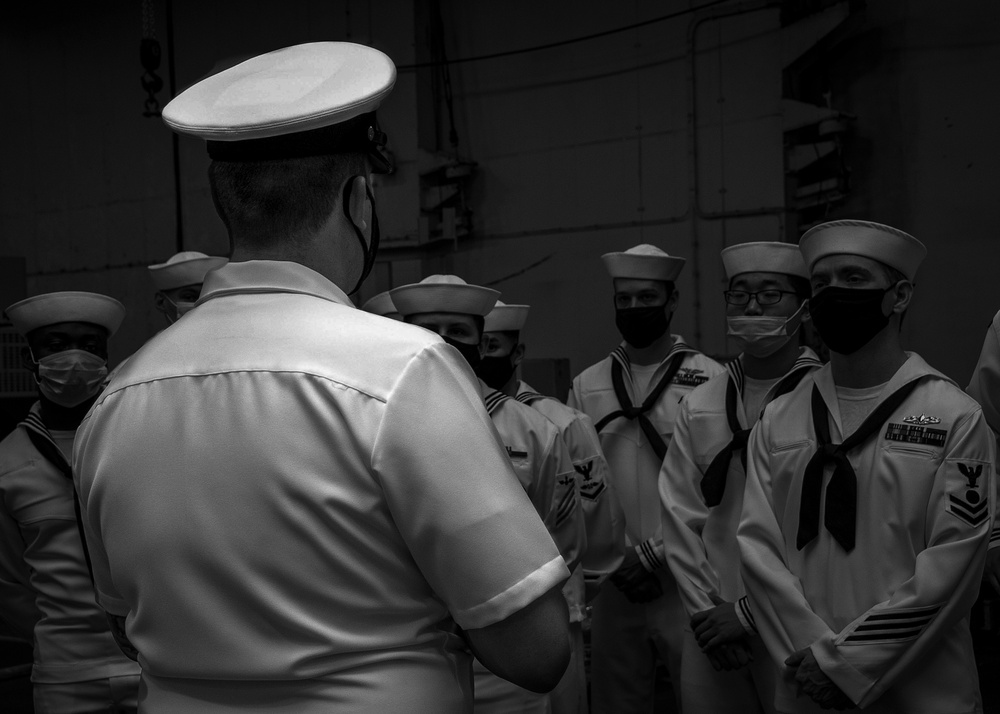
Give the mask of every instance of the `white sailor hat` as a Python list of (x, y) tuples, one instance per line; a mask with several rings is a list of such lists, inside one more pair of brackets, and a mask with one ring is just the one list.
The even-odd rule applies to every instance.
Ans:
[(642, 279), (673, 282), (677, 279), (686, 261), (684, 258), (669, 255), (658, 247), (647, 244), (640, 244), (622, 252), (613, 252), (602, 255), (602, 260), (612, 278), (625, 278)]
[(392, 165), (377, 149), (386, 144), (386, 136), (378, 128), (374, 112), (394, 86), (396, 71), (393, 62), (383, 53), (368, 46), (343, 42), (318, 42), (298, 45), (257, 56), (201, 80), (170, 102), (163, 110), (163, 120), (175, 131), (207, 139), (209, 156), (222, 161), (256, 161), (326, 155), (357, 151), (369, 154), (375, 172), (388, 173)]
[(397, 310), (404, 316), (434, 312), (443, 312), (485, 316), (492, 310), (500, 295), (498, 291), (489, 288), (467, 284), (462, 278), (452, 275), (431, 275), (418, 283), (402, 286), (391, 290), (389, 294)]
[(162, 291), (203, 283), (208, 272), (226, 264), (229, 260), (224, 257), (210, 256), (197, 251), (183, 251), (176, 254), (163, 263), (148, 266), (151, 278), (157, 290)]
[(912, 281), (927, 252), (926, 246), (914, 237), (898, 229), (879, 223), (857, 220), (837, 220), (818, 225), (808, 230), (800, 239), (799, 246), (805, 261), (810, 270), (820, 259), (830, 255), (847, 254), (861, 256), (875, 260), (899, 271)]
[(388, 291), (377, 294), (366, 301), (361, 307), (362, 310), (380, 316), (387, 316), (399, 315), (399, 311), (395, 307)]
[(727, 278), (731, 280), (737, 275), (750, 272), (764, 272), (784, 274), (809, 279), (809, 274), (798, 246), (789, 243), (770, 241), (758, 241), (739, 244), (723, 249), (721, 254)]
[(44, 294), (25, 299), (11, 305), (5, 311), (6, 316), (21, 335), (26, 335), (36, 329), (50, 325), (66, 322), (84, 322), (98, 325), (106, 329), (110, 336), (117, 331), (125, 315), (125, 306), (117, 300), (108, 296), (91, 292), (73, 291), (63, 291)]
[(530, 309), (529, 305), (508, 305), (498, 300), (494, 308), (485, 318), (484, 332), (498, 332), (519, 331), (523, 329)]

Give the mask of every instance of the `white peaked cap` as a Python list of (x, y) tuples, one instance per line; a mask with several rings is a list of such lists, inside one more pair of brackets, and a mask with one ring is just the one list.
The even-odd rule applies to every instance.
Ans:
[(671, 256), (661, 249), (655, 246), (647, 244), (641, 244), (622, 252), (615, 252), (604, 254), (602, 260), (612, 278), (624, 278), (641, 279), (674, 282), (681, 272), (686, 260), (675, 256)]
[(452, 275), (431, 275), (418, 283), (402, 286), (391, 290), (389, 294), (397, 310), (404, 316), (434, 312), (446, 312), (473, 315), (486, 316), (492, 310), (500, 295), (498, 291), (483, 287), (467, 284), (462, 278)]
[(203, 79), (180, 94), (163, 109), (163, 120), (175, 131), (207, 139), (210, 156), (223, 160), (262, 160), (333, 154), (350, 151), (368, 152), (378, 173), (392, 169), (376, 148), (385, 144), (385, 137), (377, 128), (373, 112), (390, 93), (396, 78), (396, 68), (389, 57), (374, 48), (347, 42), (315, 42), (288, 47), (252, 58)]
[(110, 336), (117, 331), (125, 315), (125, 306), (117, 300), (108, 296), (96, 293), (76, 291), (65, 291), (44, 294), (28, 298), (13, 304), (5, 310), (5, 314), (20, 334), (25, 335), (38, 328), (65, 322), (84, 322), (98, 325), (106, 329)]
[(388, 290), (377, 294), (370, 298), (362, 305), (361, 309), (367, 312), (381, 316), (387, 316), (399, 314), (394, 305)]
[(727, 278), (731, 280), (737, 275), (752, 272), (762, 272), (777, 273), (809, 279), (809, 273), (798, 246), (790, 243), (766, 241), (739, 244), (723, 249), (721, 254)]
[(184, 251), (176, 254), (163, 263), (148, 266), (151, 278), (157, 290), (162, 291), (203, 283), (207, 273), (226, 264), (229, 260), (224, 257), (210, 256), (197, 251)]
[(817, 225), (806, 232), (800, 240), (799, 247), (810, 272), (816, 262), (827, 256), (848, 254), (870, 258), (897, 270), (912, 281), (927, 252), (925, 245), (911, 235), (890, 226), (873, 222), (857, 220), (838, 220)]
[(522, 331), (531, 306), (525, 305), (508, 305), (498, 300), (494, 308), (485, 318), (484, 332), (497, 332)]

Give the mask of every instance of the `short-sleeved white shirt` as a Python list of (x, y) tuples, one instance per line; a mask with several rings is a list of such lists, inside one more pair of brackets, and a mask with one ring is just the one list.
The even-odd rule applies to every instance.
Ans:
[(455, 351), (428, 331), (354, 309), (341, 290), (314, 271), (291, 262), (251, 261), (229, 264), (208, 275), (198, 307), (146, 344), (112, 381), (79, 429), (73, 462), (93, 558), (99, 602), (110, 612), (128, 616), (128, 631), (146, 673), (157, 678), (237, 680), (327, 679), (335, 686), (338, 674), (358, 667), (385, 666), (384, 687), (391, 688), (393, 662), (420, 658), (453, 668), (454, 624), (477, 629), (508, 617), (569, 576), (568, 570), (518, 481), (485, 410), (474, 376)]

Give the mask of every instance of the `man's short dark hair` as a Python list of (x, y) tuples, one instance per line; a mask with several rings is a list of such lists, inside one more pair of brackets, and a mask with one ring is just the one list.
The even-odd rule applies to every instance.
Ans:
[(247, 162), (213, 161), (208, 170), (213, 199), (234, 245), (259, 248), (303, 238), (320, 228), (328, 219), (336, 204), (346, 179), (356, 175), (368, 176), (366, 157), (360, 153), (278, 160)]

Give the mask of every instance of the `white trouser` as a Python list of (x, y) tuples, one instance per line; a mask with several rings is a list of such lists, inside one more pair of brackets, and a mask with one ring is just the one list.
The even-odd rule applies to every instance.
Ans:
[(732, 671), (716, 671), (705, 654), (701, 651), (691, 630), (685, 627), (681, 683), (682, 709), (685, 714), (774, 714), (775, 667), (758, 636), (749, 638), (754, 660), (747, 667)]
[(594, 602), (591, 632), (592, 654), (591, 683), (591, 714), (649, 714), (658, 700), (656, 696), (656, 669), (658, 661), (667, 665), (673, 688), (674, 708), (670, 707), (671, 702), (664, 703), (658, 714), (679, 711), (683, 632), (687, 619), (674, 580), (664, 568), (657, 572), (664, 594), (649, 603), (632, 604), (611, 581), (605, 583)]

